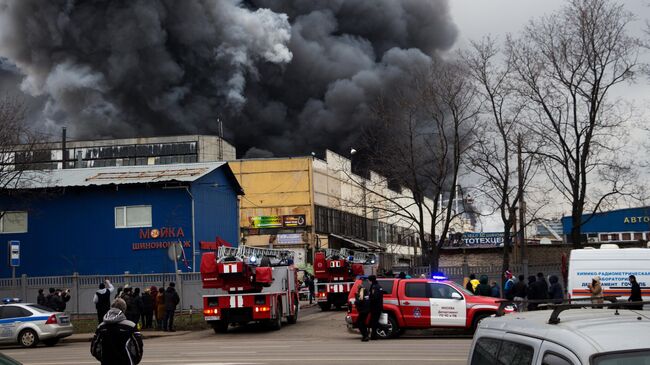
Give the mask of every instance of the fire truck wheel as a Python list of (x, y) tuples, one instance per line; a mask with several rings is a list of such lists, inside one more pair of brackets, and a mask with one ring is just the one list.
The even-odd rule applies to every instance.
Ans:
[(388, 324), (385, 326), (380, 326), (376, 331), (377, 336), (381, 339), (397, 338), (401, 333), (399, 326), (396, 320), (393, 316), (389, 314), (388, 317)]
[(217, 321), (212, 324), (212, 325), (214, 332), (218, 334), (223, 333), (227, 333), (229, 325), (227, 322), (222, 320), (223, 321)]
[(293, 324), (297, 323), (298, 317), (299, 312), (300, 308), (299, 302), (297, 298), (294, 298), (294, 315), (290, 315), (287, 317), (287, 321), (289, 324)]
[(322, 311), (329, 311), (331, 307), (331, 304), (328, 302), (324, 302), (318, 303), (319, 306)]
[(278, 302), (278, 307), (276, 313), (276, 317), (275, 319), (271, 319), (269, 323), (269, 328), (272, 330), (277, 331), (275, 330), (280, 330), (282, 326), (282, 318), (281, 303)]
[(478, 326), (483, 319), (491, 316), (491, 313), (479, 313), (474, 316), (472, 323), (471, 331), (473, 333), (477, 330)]

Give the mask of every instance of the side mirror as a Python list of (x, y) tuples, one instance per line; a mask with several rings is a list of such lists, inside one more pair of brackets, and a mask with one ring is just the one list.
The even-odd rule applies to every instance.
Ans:
[(462, 300), (463, 298), (459, 293), (455, 292), (454, 292), (451, 294), (451, 298), (454, 299), (458, 300)]

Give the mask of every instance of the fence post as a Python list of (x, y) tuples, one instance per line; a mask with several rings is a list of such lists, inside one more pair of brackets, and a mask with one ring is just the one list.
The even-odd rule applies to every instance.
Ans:
[(76, 316), (78, 320), (80, 316), (80, 311), (79, 306), (80, 302), (79, 293), (79, 276), (78, 272), (74, 272), (72, 276), (74, 290), (75, 300), (75, 306)]
[(127, 283), (130, 287), (131, 286), (130, 281), (130, 273), (129, 271), (125, 271), (124, 274), (124, 284), (123, 288), (126, 287)]
[(22, 297), (24, 302), (29, 302), (26, 297), (27, 276), (26, 274), (22, 274), (21, 277), (21, 283)]
[(176, 285), (180, 300), (180, 314), (182, 315), (184, 301), (183, 296), (183, 291), (182, 274), (181, 270), (178, 270), (176, 274)]
[(468, 264), (467, 262), (463, 262), (462, 267), (462, 271), (463, 279), (467, 277), (469, 277), (470, 273), (470, 269)]

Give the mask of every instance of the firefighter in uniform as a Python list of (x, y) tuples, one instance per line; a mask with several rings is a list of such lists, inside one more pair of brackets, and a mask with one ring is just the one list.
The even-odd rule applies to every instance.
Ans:
[[(371, 286), (366, 290), (361, 284), (356, 300), (357, 311), (359, 312), (358, 321), (358, 327), (362, 335), (362, 341), (366, 342), (369, 340), (368, 333), (368, 326), (370, 329), (370, 339), (376, 339), (377, 335), (376, 331), (379, 325), (379, 318), (383, 309), (383, 290), (379, 284), (378, 284), (376, 276), (372, 275), (368, 277)], [(370, 317), (369, 326), (366, 325), (366, 321), (369, 315)]]

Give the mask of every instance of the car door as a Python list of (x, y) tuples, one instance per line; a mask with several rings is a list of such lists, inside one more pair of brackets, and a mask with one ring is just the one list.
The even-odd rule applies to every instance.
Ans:
[(466, 301), (464, 295), (450, 285), (445, 283), (435, 283), (429, 283), (430, 300), (430, 314), (431, 321), (430, 325), (434, 327), (438, 326), (453, 327), (464, 327), (466, 323), (467, 309)]
[(426, 280), (406, 280), (404, 281), (400, 281), (400, 297), (399, 304), (406, 327), (417, 328), (426, 328), (430, 327), (430, 305), (428, 293), (428, 284)]
[(2, 307), (0, 313), (0, 340), (4, 342), (9, 341), (14, 341), (17, 336), (17, 332), (18, 328), (21, 323), (19, 318), (25, 317), (23, 309), (19, 307), (10, 305), (5, 305), (7, 306)]

